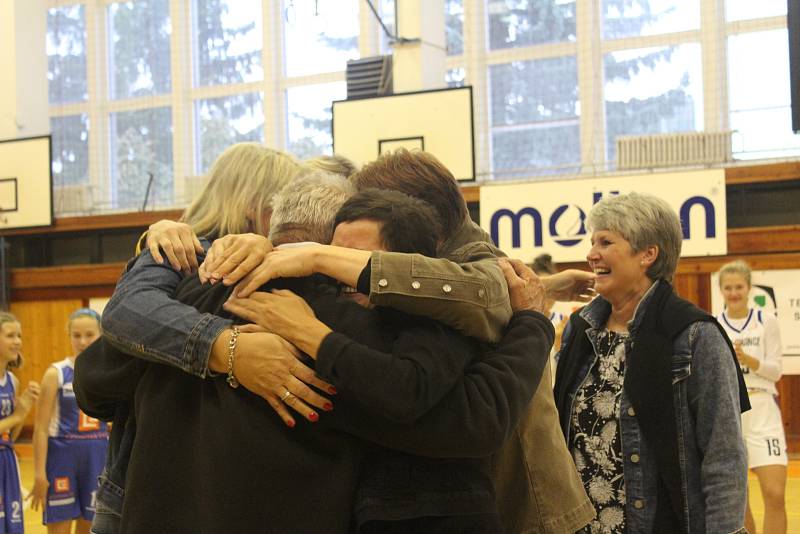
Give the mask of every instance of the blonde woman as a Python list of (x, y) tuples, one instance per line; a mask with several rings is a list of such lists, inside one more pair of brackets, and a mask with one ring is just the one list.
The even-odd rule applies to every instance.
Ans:
[[(151, 227), (147, 240), (147, 249), (128, 266), (104, 312), (102, 323), (104, 340), (118, 349), (137, 357), (174, 367), (200, 378), (206, 378), (210, 372), (226, 372), (228, 346), (233, 333), (230, 320), (199, 312), (172, 299), (172, 294), (186, 273), (197, 267), (194, 251), (202, 256), (203, 246), (196, 236), (218, 242), (229, 234), (238, 234), (234, 243), (256, 236), (266, 236), (269, 230), (273, 195), (304, 171), (291, 155), (256, 144), (244, 143), (231, 146), (221, 154), (212, 166), (208, 183), (198, 198), (188, 207), (179, 223), (163, 221)], [(316, 378), (312, 370), (299, 362), (286, 342), (272, 334), (243, 332), (237, 337), (237, 377), (242, 386), (277, 405), (287, 375), (326, 392), (331, 386)], [(111, 437), (112, 450), (98, 489), (97, 508), (91, 532), (102, 534), (118, 531), (123, 501), (126, 472), (136, 426), (127, 423), (132, 413), (118, 411), (113, 417), (114, 425)], [(296, 395), (311, 406), (322, 409), (329, 401), (306, 387), (307, 393)], [(302, 413), (308, 419), (317, 417), (312, 409)], [(260, 261), (250, 246), (250, 258)]]
[[(210, 241), (229, 234), (244, 234), (250, 232), (264, 236), (268, 235), (272, 197), (285, 185), (304, 170), (299, 163), (289, 154), (254, 143), (239, 143), (228, 148), (212, 163), (207, 184), (200, 194), (185, 211), (179, 222), (163, 220), (153, 224), (140, 240), (140, 249), (146, 245), (155, 260), (160, 264), (164, 264), (164, 256), (176, 271), (194, 271), (198, 265), (196, 255), (205, 253), (196, 236), (206, 237)], [(194, 250), (197, 254), (187, 253)]]
[(0, 532), (7, 534), (21, 534), (24, 530), (20, 481), (16, 456), (14, 450), (14, 443), (31, 408), (38, 398), (39, 386), (36, 382), (30, 381), (25, 391), (18, 396), (19, 381), (9, 369), (21, 367), (22, 359), (20, 352), (22, 344), (21, 325), (15, 316), (6, 312), (0, 312), (0, 528)]
[[(742, 415), (742, 432), (748, 455), (748, 466), (758, 478), (764, 500), (765, 510), (763, 530), (765, 534), (786, 533), (787, 521), (785, 505), (785, 491), (787, 475), (787, 449), (780, 409), (776, 401), (777, 392), (776, 385), (781, 376), (781, 340), (777, 319), (771, 312), (750, 308), (748, 299), (751, 288), (751, 270), (744, 261), (739, 260), (724, 265), (719, 272), (719, 284), (726, 308), (717, 318), (733, 343), (744, 377), (752, 409)], [(751, 532), (756, 532), (754, 519), (748, 502), (745, 519), (745, 527)]]

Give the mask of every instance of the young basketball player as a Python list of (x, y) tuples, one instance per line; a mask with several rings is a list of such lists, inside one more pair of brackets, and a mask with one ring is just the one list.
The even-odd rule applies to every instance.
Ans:
[(16, 456), (12, 445), (20, 431), (27, 415), (39, 395), (39, 385), (31, 381), (23, 394), (17, 397), (18, 380), (9, 369), (19, 367), (22, 361), (20, 353), (22, 341), (20, 323), (12, 314), (0, 311), (0, 367), (2, 371), (0, 375), (0, 534), (18, 534), (24, 531), (20, 480)]
[[(764, 498), (765, 512), (763, 533), (768, 534), (785, 534), (787, 526), (785, 503), (785, 491), (787, 472), (787, 448), (779, 406), (776, 401), (777, 391), (775, 384), (781, 378), (781, 341), (777, 319), (772, 313), (749, 307), (748, 298), (751, 287), (751, 271), (744, 261), (735, 261), (722, 266), (719, 275), (719, 283), (726, 308), (718, 319), (732, 341), (745, 379), (752, 409), (742, 415), (742, 432), (748, 450), (748, 464), (758, 478)], [(753, 516), (748, 502), (745, 524), (749, 532), (756, 532)]]
[(48, 534), (69, 534), (73, 518), (77, 523), (75, 533), (88, 534), (94, 514), (97, 479), (104, 464), (108, 436), (106, 423), (87, 416), (78, 408), (73, 390), (74, 361), (76, 356), (100, 336), (100, 315), (90, 308), (81, 308), (71, 314), (68, 325), (73, 355), (51, 365), (46, 371), (42, 380), (42, 392), (38, 406), (34, 436), (35, 483), (31, 494), (33, 511), (41, 505), (43, 510), (43, 521), (48, 530)]

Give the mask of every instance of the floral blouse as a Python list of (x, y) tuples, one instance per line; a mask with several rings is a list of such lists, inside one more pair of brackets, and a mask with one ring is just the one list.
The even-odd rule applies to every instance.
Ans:
[(627, 334), (619, 334), (606, 329), (598, 334), (596, 350), (599, 355), (589, 374), (577, 393), (574, 412), (571, 417), (572, 452), (575, 463), (588, 494), (597, 512), (597, 518), (579, 532), (588, 534), (603, 533), (624, 533), (626, 529), (625, 522), (625, 494), (622, 450), (619, 430), (620, 404), (623, 385)]

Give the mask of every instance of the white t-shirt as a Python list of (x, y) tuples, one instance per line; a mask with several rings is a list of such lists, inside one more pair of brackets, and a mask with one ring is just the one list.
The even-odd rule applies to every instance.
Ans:
[(745, 382), (748, 389), (760, 389), (777, 396), (775, 384), (781, 377), (782, 369), (782, 347), (777, 318), (772, 314), (760, 310), (750, 309), (746, 318), (732, 319), (724, 312), (717, 317), (720, 323), (727, 333), (732, 343), (741, 341), (742, 350), (748, 355), (758, 359), (761, 364), (757, 371), (753, 371), (746, 366), (742, 366)]

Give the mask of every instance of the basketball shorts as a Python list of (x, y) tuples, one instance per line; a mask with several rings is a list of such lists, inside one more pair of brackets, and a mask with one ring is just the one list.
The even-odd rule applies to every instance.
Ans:
[(50, 438), (48, 444), (48, 453), (46, 471), (49, 486), (43, 521), (46, 524), (81, 518), (91, 521), (94, 517), (96, 493), (99, 475), (103, 469), (108, 442), (104, 439), (68, 440), (57, 438)]
[(2, 480), (0, 480), (0, 534), (22, 534), (24, 530), (23, 515), (20, 481), (17, 460), (14, 449), (4, 446), (0, 446), (0, 472)]
[(748, 467), (753, 468), (769, 465), (787, 465), (788, 461), (786, 440), (779, 407), (775, 399), (771, 394), (758, 392), (750, 395), (751, 410), (742, 414), (742, 432), (748, 452)]

